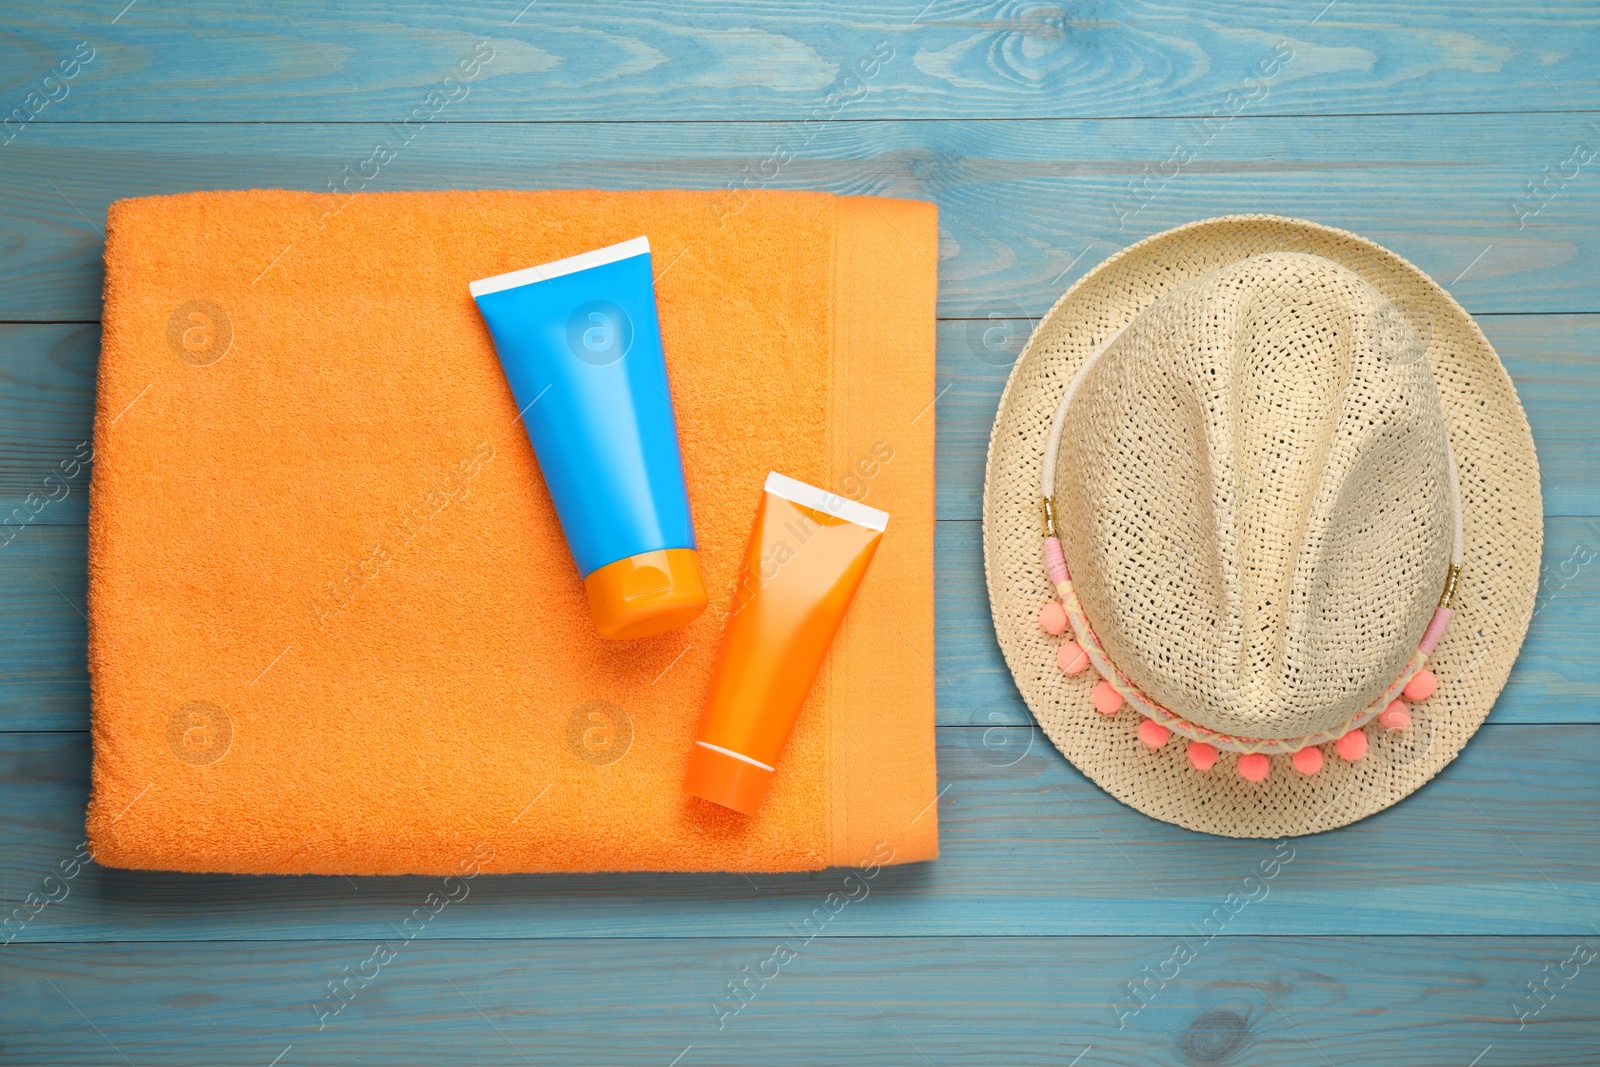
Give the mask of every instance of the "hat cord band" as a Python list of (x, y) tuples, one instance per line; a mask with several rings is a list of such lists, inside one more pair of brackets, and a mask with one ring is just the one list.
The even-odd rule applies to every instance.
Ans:
[(1052, 635), (1063, 635), (1070, 623), (1074, 638), (1058, 648), (1057, 665), (1067, 674), (1078, 674), (1092, 665), (1100, 677), (1090, 697), (1096, 709), (1106, 718), (1115, 715), (1126, 703), (1145, 718), (1138, 730), (1140, 741), (1154, 749), (1165, 745), (1174, 732), (1187, 739), (1187, 756), (1194, 770), (1209, 771), (1216, 763), (1219, 749), (1238, 753), (1237, 770), (1242, 777), (1257, 782), (1264, 780), (1270, 769), (1269, 755), (1289, 755), (1296, 771), (1314, 775), (1324, 763), (1319, 746), (1332, 741), (1339, 756), (1347, 761), (1361, 760), (1368, 748), (1364, 727), (1375, 718), (1389, 731), (1405, 730), (1410, 724), (1410, 711), (1402, 696), (1415, 703), (1432, 695), (1438, 682), (1426, 664), (1453, 616), (1464, 556), (1464, 532), (1458, 472), (1446, 432), (1447, 479), (1450, 497), (1452, 537), (1450, 563), (1438, 605), (1410, 660), (1381, 696), (1335, 729), (1293, 738), (1256, 738), (1222, 733), (1191, 722), (1150, 698), (1111, 662), (1085, 614), (1072, 585), (1070, 569), (1057, 532), (1053, 490), (1066, 413), (1088, 371), (1128, 327), (1126, 323), (1097, 346), (1072, 377), (1052, 419), (1041, 474), (1039, 507), (1044, 529), (1044, 558), (1047, 574), (1058, 598), (1041, 610), (1040, 623)]

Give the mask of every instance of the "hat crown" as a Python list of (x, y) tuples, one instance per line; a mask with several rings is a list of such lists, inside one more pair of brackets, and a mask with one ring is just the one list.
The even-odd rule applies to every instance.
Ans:
[(1448, 437), (1423, 342), (1402, 313), (1367, 281), (1339, 263), (1307, 253), (1270, 253), (1242, 259), (1166, 291), (1124, 328), (1074, 383), (1065, 411), (1055, 489), (1058, 529), (1084, 610), (1112, 662), (1149, 697), (1199, 726), (1244, 737), (1287, 738), (1335, 729), (1377, 698), (1406, 664), (1432, 616), (1449, 564), (1452, 520)]

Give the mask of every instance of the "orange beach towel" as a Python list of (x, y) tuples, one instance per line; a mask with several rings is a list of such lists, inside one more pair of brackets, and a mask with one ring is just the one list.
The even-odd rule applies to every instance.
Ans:
[[(623, 870), (790, 870), (935, 857), (933, 621), (935, 209), (926, 203), (797, 193), (436, 192), (341, 196), (258, 190), (123, 200), (110, 208), (88, 554), (94, 761), (88, 824), (94, 857), (112, 866), (210, 872), (355, 874)], [(595, 635), (582, 589), (468, 282), (643, 235), (651, 240), (663, 334), (710, 606), (689, 628), (643, 641), (611, 643)], [(774, 469), (889, 511), (889, 530), (805, 708), (762, 809), (751, 819), (683, 795), (681, 785), (731, 586), (767, 471)]]

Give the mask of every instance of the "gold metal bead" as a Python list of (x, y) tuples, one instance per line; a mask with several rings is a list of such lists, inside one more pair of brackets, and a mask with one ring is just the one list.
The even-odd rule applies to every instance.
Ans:
[(1457, 593), (1459, 580), (1463, 565), (1453, 563), (1449, 568), (1445, 585), (1439, 601), (1439, 607), (1449, 609), (1453, 607)]

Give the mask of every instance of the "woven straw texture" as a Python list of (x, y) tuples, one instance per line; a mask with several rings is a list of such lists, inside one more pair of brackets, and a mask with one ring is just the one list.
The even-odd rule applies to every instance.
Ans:
[[(1139, 811), (1191, 829), (1239, 837), (1297, 835), (1332, 829), (1379, 811), (1415, 791), (1453, 758), (1485, 718), (1511, 670), (1533, 610), (1543, 533), (1537, 462), (1525, 415), (1498, 357), (1467, 314), (1431, 279), (1401, 258), (1355, 235), (1302, 221), (1266, 216), (1237, 216), (1193, 223), (1139, 242), (1089, 272), (1051, 308), (1016, 364), (1001, 400), (989, 450), (984, 503), (985, 563), (997, 639), (1027, 704), (1055, 746), (1095, 782)], [(1093, 672), (1069, 678), (1054, 665), (1058, 641), (1039, 629), (1035, 615), (1052, 594), (1042, 561), (1038, 489), (1050, 421), (1083, 361), (1121, 327), (1128, 327), (1080, 383), (1069, 410), (1057, 471), (1058, 524), (1079, 594), (1113, 661), (1158, 700), (1210, 727), (1278, 737), (1329, 727), (1380, 692), (1412, 653), (1443, 582), (1451, 536), (1440, 411), (1460, 479), (1466, 561), (1452, 624), (1430, 661), (1439, 691), (1412, 708), (1412, 728), (1394, 734), (1370, 727), (1370, 753), (1357, 763), (1330, 756), (1319, 774), (1303, 777), (1277, 757), (1265, 782), (1242, 780), (1227, 752), (1207, 774), (1190, 768), (1180, 741), (1152, 750), (1136, 741), (1137, 714), (1103, 719), (1090, 704)]]
[(1376, 700), (1406, 664), (1430, 621), (1448, 570), (1452, 525), (1447, 442), (1437, 394), (1417, 337), (1375, 287), (1331, 260), (1292, 252), (1244, 259), (1166, 292), (1134, 320), (1082, 374), (1066, 410), (1054, 491), (1058, 527), (1078, 595), (1110, 659), (1150, 697), (1192, 722), (1224, 733), (1267, 738), (1303, 736), (1336, 728)]

